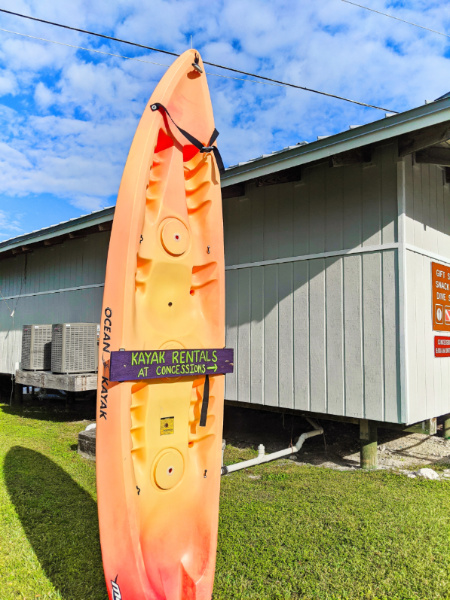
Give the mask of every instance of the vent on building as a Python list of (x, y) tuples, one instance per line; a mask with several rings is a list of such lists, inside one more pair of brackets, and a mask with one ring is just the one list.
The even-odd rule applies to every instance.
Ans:
[(54, 324), (52, 332), (51, 369), (53, 373), (71, 373), (92, 372), (97, 371), (98, 360), (97, 331), (97, 324), (93, 323), (66, 323), (62, 324)]
[(25, 370), (50, 370), (51, 366), (51, 352), (52, 330), (52, 325), (44, 324), (46, 325), (24, 325), (22, 335), (22, 345), (21, 368)]

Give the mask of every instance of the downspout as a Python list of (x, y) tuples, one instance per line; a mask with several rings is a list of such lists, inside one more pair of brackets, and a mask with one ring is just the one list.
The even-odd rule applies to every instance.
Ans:
[(256, 465), (268, 462), (296, 453), (301, 449), (306, 439), (323, 434), (323, 428), (319, 426), (313, 421), (308, 418), (306, 419), (314, 428), (314, 430), (302, 434), (298, 439), (295, 445), (285, 449), (275, 452), (269, 454), (265, 454), (265, 448), (261, 443), (258, 447), (258, 455), (256, 458), (227, 466), (222, 466), (221, 474), (224, 475)]

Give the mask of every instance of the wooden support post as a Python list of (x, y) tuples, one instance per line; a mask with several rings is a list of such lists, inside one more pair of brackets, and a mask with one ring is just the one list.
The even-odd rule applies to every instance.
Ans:
[(360, 466), (364, 469), (377, 469), (377, 427), (374, 422), (366, 420), (360, 420)]
[(15, 383), (14, 384), (13, 405), (14, 405), (18, 406), (23, 404), (23, 387), (21, 384)]
[(446, 414), (445, 416), (444, 414), (444, 439), (450, 439), (450, 414)]

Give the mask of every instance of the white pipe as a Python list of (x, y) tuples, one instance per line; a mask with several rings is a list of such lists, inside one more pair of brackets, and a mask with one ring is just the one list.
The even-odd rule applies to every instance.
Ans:
[(261, 443), (258, 447), (258, 456), (255, 458), (228, 466), (222, 466), (222, 476), (232, 472), (256, 465), (272, 461), (282, 457), (290, 455), (299, 451), (302, 447), (305, 440), (312, 437), (323, 434), (323, 428), (318, 426), (315, 422), (307, 418), (307, 420), (314, 428), (314, 430), (309, 432), (303, 433), (298, 439), (296, 444), (285, 449), (275, 452), (269, 454), (265, 454), (265, 448)]

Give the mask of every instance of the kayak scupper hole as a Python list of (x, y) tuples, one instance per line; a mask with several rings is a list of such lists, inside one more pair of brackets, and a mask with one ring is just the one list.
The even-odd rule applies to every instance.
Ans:
[(174, 470), (173, 467), (169, 467), (167, 470), (168, 475), (172, 475)]
[(190, 290), (190, 294), (192, 297), (195, 293), (195, 290), (193, 289)]
[(169, 302), (168, 305), (170, 307), (174, 304), (171, 302)]

